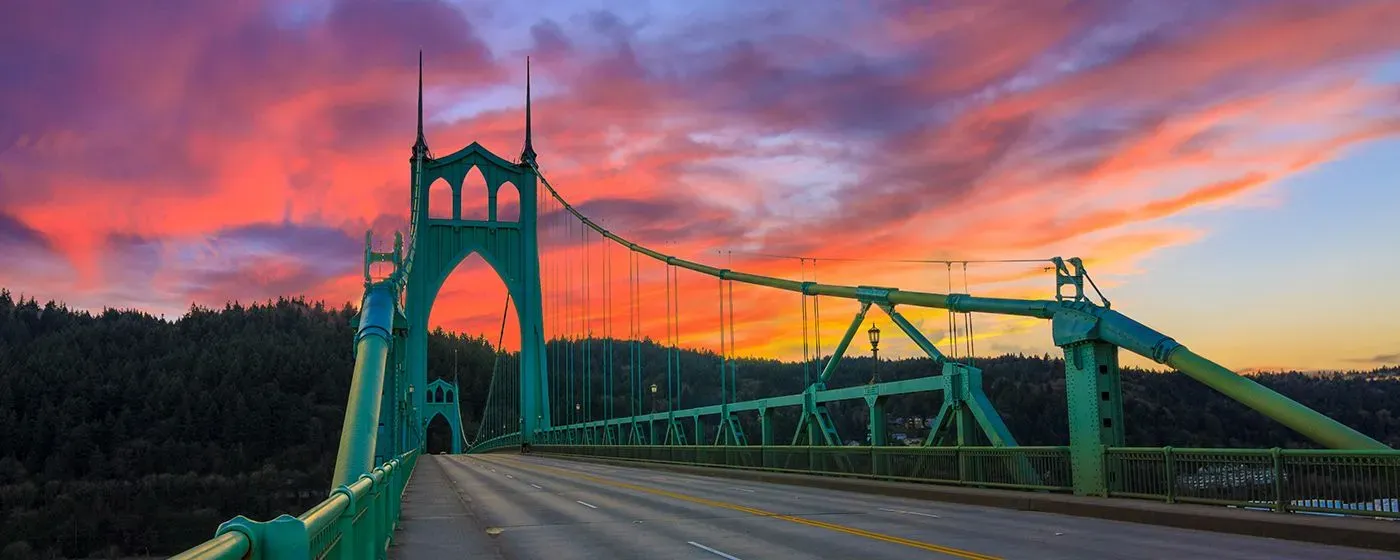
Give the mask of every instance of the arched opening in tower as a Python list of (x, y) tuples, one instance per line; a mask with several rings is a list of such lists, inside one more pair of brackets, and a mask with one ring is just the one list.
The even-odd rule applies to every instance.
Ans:
[[(429, 342), (428, 380), (442, 379), (459, 384), (450, 402), (444, 394), (444, 401), (460, 410), (462, 424), (468, 440), (495, 437), (502, 429), (516, 425), (515, 412), (518, 408), (518, 381), (509, 375), (515, 373), (507, 366), (516, 365), (520, 338), (515, 302), (506, 310), (507, 288), (494, 269), (478, 254), (473, 253), (461, 261), (446, 278), (435, 300), (429, 322), (432, 333)], [(481, 422), (489, 411), (495, 424), (488, 430), (481, 430)], [(490, 411), (487, 405), (492, 394), (502, 402), (493, 402)], [(507, 353), (498, 357), (497, 344), (504, 347)], [(493, 390), (493, 369), (498, 376)], [(502, 339), (503, 314), (505, 321)]]
[(450, 423), (440, 414), (433, 417), (429, 423), (426, 432), (426, 446), (429, 454), (450, 453), (452, 450), (453, 436)]

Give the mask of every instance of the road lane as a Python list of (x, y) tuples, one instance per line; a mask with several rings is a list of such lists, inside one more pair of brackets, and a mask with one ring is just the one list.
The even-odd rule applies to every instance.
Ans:
[[(413, 518), (424, 505), (410, 500), (405, 506), (405, 534), (414, 533), (420, 546), (395, 546), (390, 555), (401, 560), (438, 558), (579, 559), (739, 559), (856, 558), (862, 560), (938, 558), (1126, 558), (1225, 558), (1238, 559), (1295, 558), (1364, 559), (1397, 557), (1380, 552), (1039, 513), (934, 502), (580, 462), (534, 455), (425, 456), (409, 488), (409, 495), (437, 497), (433, 492), (455, 494), (464, 513), (453, 517), (450, 531), (440, 527), (445, 517), (422, 516), (423, 522)], [(472, 554), (450, 554), (447, 547), (425, 547), (413, 524), (435, 521), (444, 540), (470, 535)], [(422, 475), (431, 468), (442, 474), (440, 479)]]
[[(589, 464), (550, 457), (497, 455), (490, 458), (495, 462), (569, 470), (626, 484), (651, 486), (790, 515), (808, 517), (824, 522), (1008, 558), (1180, 558), (1189, 557), (1245, 559), (1301, 558), (1397, 558), (1393, 553), (1180, 529), (1091, 518), (944, 503), (745, 481), (741, 485), (729, 479), (608, 465)], [(920, 515), (885, 510), (916, 512)]]
[[(658, 558), (686, 558), (705, 557), (701, 549), (687, 548), (689, 541), (704, 544), (742, 558), (866, 558), (870, 559), (959, 558), (983, 558), (975, 555), (945, 555), (893, 543), (848, 538), (845, 534), (817, 527), (793, 523), (768, 515), (760, 515), (658, 494), (654, 492), (596, 483), (594, 473), (609, 472), (590, 466), (583, 472), (499, 460), (498, 456), (458, 458), (464, 463), (486, 462), (502, 473), (509, 472), (520, 478), (559, 491), (560, 503), (582, 499), (600, 507), (598, 512), (610, 516), (623, 525), (630, 523), (633, 530), (662, 538), (666, 543), (653, 547), (642, 547), (637, 557)], [(621, 535), (619, 540), (633, 543), (637, 539), (630, 535)]]

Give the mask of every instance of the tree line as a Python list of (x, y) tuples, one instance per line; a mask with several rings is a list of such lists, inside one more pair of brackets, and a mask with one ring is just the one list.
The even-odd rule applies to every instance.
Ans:
[[(324, 499), (335, 458), (353, 362), (354, 307), (291, 299), (213, 309), (193, 306), (179, 319), (167, 320), (137, 311), (107, 310), (95, 313), (14, 296), (0, 289), (0, 544), (0, 560), (171, 554), (209, 538), (218, 524), (240, 513), (259, 520), (302, 511)], [(1129, 445), (1200, 447), (1305, 447), (1307, 440), (1180, 374), (1127, 370), (1122, 373)], [(1064, 444), (1067, 440), (1063, 361), (1049, 356), (1000, 356), (975, 361), (984, 371), (986, 392), (1021, 445)], [(1394, 410), (1400, 409), (1400, 381), (1394, 369), (1319, 375), (1294, 372), (1258, 375), (1255, 380), (1391, 445), (1400, 445)], [(429, 338), (429, 377), (458, 378), (464, 430), (472, 437), (484, 406), (496, 351), (485, 337), (435, 331)], [(642, 393), (630, 396), (624, 371), (629, 341), (613, 341), (615, 394), (571, 401), (586, 403), (593, 418), (601, 417), (606, 399), (618, 415), (665, 407), (666, 349), (651, 341), (639, 342)], [(816, 365), (743, 358), (736, 362), (738, 400), (801, 392), (804, 374), (815, 377)], [(680, 407), (719, 403), (720, 356), (708, 351), (680, 350)], [(861, 439), (866, 419), (863, 403), (834, 405), (832, 414), (844, 439)], [(889, 416), (928, 416), (938, 409), (939, 395), (909, 395), (890, 400)], [(903, 359), (878, 363), (881, 379), (904, 379), (935, 374), (928, 359)], [(830, 386), (837, 387), (866, 383), (876, 363), (864, 356), (844, 360)], [(564, 378), (563, 358), (588, 342), (550, 341), (551, 378)], [(595, 389), (602, 389), (604, 343), (595, 340), (589, 370)], [(789, 438), (797, 422), (794, 408), (778, 413), (779, 438)], [(568, 395), (554, 388), (555, 416), (562, 419)], [(753, 418), (744, 418), (752, 442), (758, 438)], [(648, 391), (653, 382), (661, 388), (659, 400)]]

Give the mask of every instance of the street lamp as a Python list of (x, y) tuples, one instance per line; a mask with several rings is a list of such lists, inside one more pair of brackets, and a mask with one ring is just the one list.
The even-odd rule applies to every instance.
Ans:
[(879, 367), (878, 354), (878, 347), (880, 336), (880, 330), (872, 322), (872, 326), (868, 331), (869, 340), (871, 345), (872, 354), (874, 361), (874, 369), (871, 380), (871, 384), (878, 382), (878, 371)]
[(650, 385), (650, 390), (652, 397), (652, 412), (655, 413), (656, 411), (656, 395), (658, 391), (658, 386), (654, 383)]

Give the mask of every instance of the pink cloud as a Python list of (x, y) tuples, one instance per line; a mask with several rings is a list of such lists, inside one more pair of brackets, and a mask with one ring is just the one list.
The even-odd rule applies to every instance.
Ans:
[[(667, 253), (715, 261), (715, 249), (878, 258), (946, 256), (962, 258), (1080, 254), (1106, 266), (1196, 238), (1157, 222), (1204, 207), (1223, 205), (1335, 157), (1350, 146), (1400, 133), (1393, 89), (1364, 80), (1376, 60), (1400, 48), (1400, 8), (1389, 2), (1191, 4), (1172, 17), (1139, 14), (1115, 3), (1004, 2), (941, 9), (913, 2), (850, 17), (800, 17), (777, 5), (759, 21), (631, 22), (613, 15), (525, 22), (519, 32), (537, 59), (536, 139), (544, 171), (572, 202), (599, 223)], [(129, 303), (114, 295), (154, 290), (140, 305), (179, 309), (190, 303), (301, 294), (338, 300), (357, 297), (362, 230), (404, 228), (417, 48), (427, 50), (428, 142), (440, 154), (476, 140), (510, 158), (520, 147), (518, 107), (462, 112), (462, 107), (520, 86), (520, 52), (487, 44), (472, 20), (450, 4), (343, 1), (321, 16), (290, 20), (260, 4), (109, 6), (95, 2), (76, 17), (59, 5), (32, 5), (0, 26), (0, 63), (23, 79), (0, 84), (0, 242), (23, 249), (34, 274), (6, 272), (4, 283), (114, 305)], [(450, 281), (435, 323), (490, 333), (494, 304), (470, 294), (491, 275), (474, 269)], [(778, 324), (799, 311), (796, 298), (770, 316), (763, 293), (737, 293), (742, 348), (793, 347)], [(826, 262), (823, 280), (926, 287), (930, 269)], [(222, 241), (231, 255), (251, 250), (250, 233), (276, 226), (306, 237), (239, 260), (193, 259), (181, 251)], [(112, 239), (141, 239), (151, 274), (109, 274)], [(1025, 292), (1037, 270), (975, 270), (972, 284), (1006, 293)], [(795, 261), (750, 259), (734, 264), (792, 278), (804, 273)], [(655, 296), (645, 308), (647, 332), (665, 332), (663, 299)], [(706, 338), (707, 300), (682, 330), (698, 343)], [(645, 291), (659, 294), (660, 266), (649, 263)], [(1117, 28), (1142, 30), (1126, 40), (1095, 40)], [(686, 293), (706, 294), (713, 287), (686, 279)], [(464, 212), (482, 209), (478, 197), (464, 201)], [(338, 232), (326, 242), (304, 232)]]

